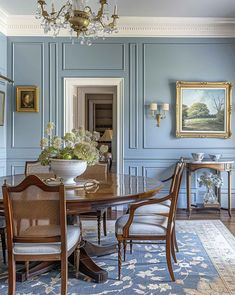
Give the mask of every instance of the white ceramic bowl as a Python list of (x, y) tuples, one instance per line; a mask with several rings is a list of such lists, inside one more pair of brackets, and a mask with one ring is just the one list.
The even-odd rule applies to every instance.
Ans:
[(209, 154), (210, 159), (213, 161), (217, 161), (221, 158), (221, 154)]
[(199, 162), (201, 162), (202, 161), (204, 157), (204, 153), (194, 153), (190, 154), (192, 155), (194, 161)]
[(87, 162), (82, 160), (70, 160), (56, 159), (52, 159), (50, 160), (51, 164), (51, 169), (57, 177), (58, 177), (62, 178), (64, 184), (67, 185), (72, 185), (76, 183), (74, 179), (84, 173), (87, 167)]

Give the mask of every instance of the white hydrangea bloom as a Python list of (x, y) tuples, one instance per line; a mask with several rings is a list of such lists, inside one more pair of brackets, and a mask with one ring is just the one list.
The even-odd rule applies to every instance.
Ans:
[(40, 142), (41, 149), (42, 148), (46, 148), (48, 146), (48, 142), (49, 143), (47, 138), (42, 138)]
[(62, 138), (58, 137), (54, 137), (52, 144), (52, 146), (56, 149), (60, 149), (62, 145), (63, 141)]
[(109, 147), (106, 145), (101, 145), (100, 148), (100, 153), (103, 154), (108, 152)]

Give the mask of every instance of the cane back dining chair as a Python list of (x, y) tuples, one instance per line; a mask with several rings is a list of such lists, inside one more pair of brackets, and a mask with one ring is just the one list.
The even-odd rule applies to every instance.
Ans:
[[(108, 163), (97, 163), (97, 164), (93, 166), (87, 167), (86, 171), (80, 176), (80, 178), (89, 179), (94, 179), (98, 181), (102, 181), (106, 179), (109, 171), (110, 171), (110, 168)], [(107, 215), (107, 209), (105, 208), (99, 208), (92, 211), (91, 211), (80, 214), (81, 217), (96, 217), (97, 219), (97, 226), (98, 240), (98, 244), (100, 244), (101, 240), (101, 218), (103, 222), (103, 231), (105, 236), (107, 236), (107, 227), (106, 223)]]
[(25, 174), (26, 176), (31, 175), (36, 175), (40, 178), (50, 178), (55, 176), (53, 172), (51, 171), (50, 170), (50, 166), (46, 165), (46, 166), (41, 165), (40, 161), (36, 161), (38, 160), (34, 161), (26, 161), (25, 166)]
[[(49, 166), (42, 166), (39, 161), (27, 161), (25, 165), (25, 175), (29, 175), (34, 174), (39, 176), (48, 177), (53, 177), (53, 175), (49, 170)], [(1, 209), (0, 212), (0, 234), (2, 247), (3, 261), (5, 265), (6, 263), (6, 237), (5, 233), (6, 229), (4, 212)]]
[[(170, 209), (171, 200), (169, 199), (165, 201), (164, 202), (150, 205), (142, 206), (136, 209), (135, 214), (140, 214), (144, 215), (149, 214), (169, 213)], [(165, 183), (171, 180), (170, 188), (169, 190), (169, 194), (173, 192), (174, 187), (176, 178), (176, 174), (178, 167), (179, 166), (175, 165), (174, 171), (172, 175), (168, 178), (161, 181), (164, 183)], [(172, 233), (173, 234), (173, 238), (174, 246), (177, 252), (179, 252), (178, 243), (177, 243), (175, 227), (175, 220), (174, 218), (174, 223)], [(184, 161), (185, 160), (181, 157), (177, 162), (178, 163), (180, 163)], [(173, 258), (176, 263), (177, 261), (175, 254), (174, 256), (174, 251), (173, 254)], [(132, 251), (132, 246), (130, 243), (131, 249), (131, 253)]]
[[(168, 196), (162, 198), (149, 200), (136, 203), (130, 205), (129, 213), (117, 219), (115, 226), (116, 237), (118, 242), (118, 278), (121, 279), (122, 253), (122, 243), (124, 250), (124, 261), (126, 254), (126, 248), (127, 242), (140, 241), (165, 241), (166, 245), (166, 251), (167, 265), (172, 281), (175, 281), (171, 258), (172, 253), (174, 253), (173, 230), (179, 190), (185, 164), (181, 161), (177, 162), (173, 182), (173, 187)], [(170, 200), (170, 210), (165, 213), (152, 214), (148, 212), (144, 214), (135, 214), (135, 211), (143, 206), (146, 206), (163, 203), (168, 200)], [(141, 244), (146, 242), (137, 242)]]
[(68, 257), (74, 252), (75, 258), (76, 276), (78, 273), (79, 261), (80, 227), (71, 225), (67, 226), (66, 215), (66, 204), (63, 184), (56, 186), (49, 186), (44, 183), (35, 175), (29, 175), (18, 186), (9, 186), (5, 183), (2, 188), (3, 192), (4, 209), (6, 221), (7, 242), (8, 256), (8, 294), (11, 295), (15, 294), (16, 266), (16, 261), (26, 262), (26, 279), (30, 275), (29, 270), (29, 261), (61, 261), (61, 294), (65, 295), (67, 291), (68, 261)]

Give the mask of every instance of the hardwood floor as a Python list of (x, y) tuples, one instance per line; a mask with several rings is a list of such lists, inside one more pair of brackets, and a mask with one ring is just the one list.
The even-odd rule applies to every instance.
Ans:
[[(202, 212), (193, 212), (190, 218), (190, 220), (200, 220), (213, 219), (217, 219), (221, 220), (226, 227), (235, 235), (235, 210), (232, 210), (232, 217), (230, 218), (227, 212), (228, 211), (222, 210), (219, 212), (208, 211)], [(177, 215), (177, 219), (186, 220), (188, 220), (186, 210), (178, 210)]]
[[(203, 211), (197, 212), (193, 211), (192, 216), (191, 214), (190, 220), (196, 220), (215, 219), (220, 219), (227, 228), (235, 235), (235, 211), (233, 208), (232, 212), (232, 216), (231, 219), (228, 215), (227, 211), (222, 210), (219, 212), (207, 211), (201, 212)], [(107, 218), (112, 220), (116, 220), (119, 217), (126, 213), (121, 211), (116, 211), (109, 209)], [(177, 213), (177, 219), (180, 220), (188, 220), (186, 210), (179, 209)]]

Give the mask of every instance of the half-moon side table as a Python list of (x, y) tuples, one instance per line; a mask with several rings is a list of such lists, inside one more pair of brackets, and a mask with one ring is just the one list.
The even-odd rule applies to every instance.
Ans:
[[(103, 208), (136, 202), (146, 199), (149, 199), (159, 192), (163, 186), (162, 182), (150, 178), (126, 175), (116, 174), (112, 173), (104, 177), (98, 176), (99, 185), (98, 186), (85, 189), (80, 187), (80, 188), (65, 189), (67, 213), (68, 216), (77, 216), (81, 213), (89, 212), (93, 209)], [(99, 246), (91, 243), (84, 238), (81, 245), (80, 262), (79, 270), (83, 273), (91, 278), (98, 283), (106, 281), (108, 277), (107, 271), (102, 269), (90, 257), (107, 255), (116, 252), (116, 244), (104, 246)], [(28, 278), (45, 272), (49, 270), (53, 267), (53, 263), (49, 262), (44, 262), (42, 263), (30, 264), (29, 274)], [(17, 185), (26, 177), (23, 175), (15, 175), (17, 176), (0, 177), (0, 186), (2, 186), (5, 180), (10, 185)], [(17, 281), (24, 281), (26, 278), (24, 269), (23, 271), (17, 273)], [(2, 192), (0, 189), (0, 208), (4, 209), (2, 196)]]
[[(223, 209), (227, 210), (230, 217), (231, 217), (231, 197), (232, 199), (231, 192), (231, 172), (233, 167), (234, 161), (220, 161), (216, 162), (212, 161), (200, 161), (202, 162), (187, 161), (186, 164), (186, 171), (187, 193), (187, 207), (188, 217), (190, 218), (192, 210), (193, 209), (199, 209), (197, 210), (204, 209)], [(199, 169), (209, 169), (216, 170), (219, 175), (223, 171), (227, 172), (228, 180), (228, 208), (224, 208), (220, 207), (216, 208), (212, 206), (210, 207), (197, 207), (197, 205), (193, 205), (192, 203), (191, 194), (191, 190), (192, 172), (194, 172), (198, 170)], [(221, 207), (221, 193), (219, 188), (218, 192), (219, 202)]]

